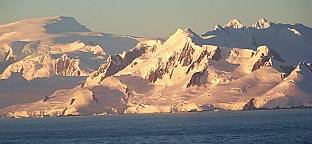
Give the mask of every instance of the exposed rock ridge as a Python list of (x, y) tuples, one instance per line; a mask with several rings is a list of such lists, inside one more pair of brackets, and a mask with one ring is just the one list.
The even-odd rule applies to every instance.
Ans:
[(110, 55), (107, 60), (102, 63), (99, 67), (98, 70), (90, 74), (86, 81), (82, 86), (83, 86), (88, 83), (93, 81), (97, 81), (96, 84), (100, 84), (105, 78), (111, 76), (115, 74), (126, 67), (127, 66), (131, 64), (134, 59), (145, 54), (152, 53), (156, 51), (157, 49), (157, 45), (148, 45), (147, 43), (143, 42), (142, 42), (138, 44), (137, 45), (135, 48), (131, 49), (127, 52), (123, 52), (123, 54), (119, 55), (121, 54)]
[[(162, 80), (165, 75), (168, 75), (170, 80), (174, 80), (172, 78), (174, 71), (179, 72), (184, 71), (185, 75), (187, 75), (191, 72), (191, 78), (193, 74), (192, 81), (190, 85), (189, 83), (187, 87), (194, 86), (194, 82), (196, 86), (197, 84), (195, 79), (199, 78), (201, 73), (198, 71), (203, 71), (203, 74), (209, 64), (209, 60), (212, 60), (217, 61), (221, 60), (221, 50), (219, 47), (213, 46), (209, 46), (205, 45), (201, 47), (195, 46), (190, 42), (186, 42), (184, 46), (182, 47), (180, 51), (176, 51), (172, 53), (170, 57), (167, 59), (159, 58), (159, 59), (155, 67), (149, 70), (149, 72), (146, 78), (149, 82), (154, 83), (158, 80)], [(196, 71), (194, 68), (197, 67)], [(197, 72), (199, 72), (200, 73), (194, 74)]]
[(257, 70), (261, 67), (265, 67), (272, 66), (272, 59), (276, 60), (283, 63), (285, 62), (276, 51), (272, 50), (265, 46), (261, 46), (259, 47), (258, 47), (256, 52), (252, 54), (252, 57), (258, 57), (258, 59), (254, 64), (251, 71), (253, 71)]
[(231, 20), (227, 23), (227, 24), (222, 27), (225, 28), (229, 28), (229, 27), (238, 29), (241, 28), (246, 27), (242, 24), (241, 23), (238, 19), (233, 19)]
[(269, 22), (265, 19), (263, 18), (261, 19), (256, 23), (251, 26), (252, 28), (261, 29), (266, 29), (270, 27), (270, 22)]
[(192, 76), (186, 87), (197, 86), (198, 86), (198, 87), (202, 85), (206, 88), (206, 84), (205, 79), (208, 79), (203, 76), (207, 76), (206, 77), (208, 76), (208, 72), (206, 69), (200, 72), (195, 72)]
[(56, 59), (56, 61), (54, 65), (55, 73), (56, 75), (65, 76), (79, 76), (81, 75), (81, 71), (79, 67), (79, 59), (69, 59), (66, 54), (65, 54), (60, 57), (61, 58)]

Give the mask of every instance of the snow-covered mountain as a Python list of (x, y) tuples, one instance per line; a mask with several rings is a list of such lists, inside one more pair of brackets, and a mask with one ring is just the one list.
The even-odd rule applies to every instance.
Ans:
[[(5, 79), (9, 78), (12, 72), (22, 73), (24, 77), (28, 80), (40, 77), (48, 77), (56, 75), (71, 76), (77, 76), (81, 75), (86, 76), (97, 68), (107, 56), (106, 55), (118, 53), (133, 47), (139, 42), (134, 38), (127, 36), (119, 36), (108, 34), (93, 32), (84, 26), (78, 23), (73, 17), (60, 17), (51, 17), (32, 19), (21, 21), (0, 26), (0, 67), (1, 79)], [(73, 65), (75, 70), (79, 69), (80, 73), (74, 72), (69, 72), (69, 69), (61, 69), (63, 70), (67, 70), (67, 72), (60, 72), (60, 67), (63, 67), (59, 61), (61, 57), (70, 60), (65, 65)]]
[[(52, 67), (55, 71), (55, 75), (65, 76), (70, 75), (75, 76), (88, 75), (87, 79), (74, 88), (57, 90), (51, 95), (42, 95), (42, 100), (8, 106), (0, 110), (3, 116), (14, 117), (20, 116), (24, 117), (48, 115), (52, 116), (75, 115), (110, 114), (150, 113), (196, 111), (217, 109), (234, 110), (298, 106), (305, 105), (312, 105), (312, 64), (312, 29), (301, 24), (284, 24), (269, 22), (262, 18), (255, 24), (249, 27), (244, 26), (239, 20), (234, 19), (223, 26), (218, 25), (212, 30), (202, 35), (198, 35), (189, 28), (179, 29), (164, 41), (159, 39), (141, 40), (131, 49), (122, 53), (110, 53), (107, 59), (92, 72), (87, 73), (80, 65), (80, 60), (68, 57), (67, 53), (63, 53), (52, 63)], [(66, 50), (66, 47), (60, 47), (50, 54)], [(6, 62), (17, 59), (6, 56)], [(101, 53), (109, 51), (105, 49)]]
[(113, 54), (120, 53), (133, 47), (140, 41), (130, 36), (121, 36), (103, 33), (93, 32), (84, 26), (80, 24), (72, 17), (56, 16), (54, 17), (48, 17), (25, 20), (3, 25), (0, 25), (0, 108), (15, 104), (37, 101), (44, 96), (53, 94), (53, 92), (59, 89), (70, 88), (81, 84), (88, 75), (99, 67), (102, 62), (107, 59), (108, 55)]

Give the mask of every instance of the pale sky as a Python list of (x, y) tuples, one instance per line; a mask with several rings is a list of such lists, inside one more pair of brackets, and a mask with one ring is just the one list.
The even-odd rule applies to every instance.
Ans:
[(198, 34), (202, 34), (211, 29), (217, 24), (223, 25), (233, 18), (237, 18), (245, 25), (249, 26), (257, 21), (261, 18), (265, 18), (270, 21), (277, 22), (294, 24), (295, 23), (301, 23), (312, 28), (312, 20), (311, 16), (312, 12), (312, 0), (152, 0), (63, 0), (0, 0), (0, 24), (4, 24), (24, 19), (51, 16), (68, 16), (75, 17), (77, 21), (86, 26), (93, 31), (124, 35), (132, 35), (142, 37), (167, 37), (173, 33), (178, 28), (190, 28)]

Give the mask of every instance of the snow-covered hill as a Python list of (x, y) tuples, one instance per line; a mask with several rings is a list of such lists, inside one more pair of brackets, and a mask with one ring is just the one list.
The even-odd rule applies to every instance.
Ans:
[[(87, 28), (77, 22), (73, 17), (49, 17), (25, 20), (0, 26), (0, 74), (1, 72), (0, 78), (5, 79), (9, 78), (12, 72), (18, 73), (22, 73), (24, 77), (28, 80), (40, 77), (50, 77), (55, 75), (76, 76), (86, 76), (93, 71), (97, 69), (100, 64), (106, 59), (106, 55), (118, 53), (133, 47), (139, 42), (134, 38), (127, 36), (119, 36), (108, 34), (92, 32)], [(68, 72), (60, 72), (60, 67), (67, 67), (67, 65), (73, 65), (75, 70), (79, 69), (80, 73), (74, 72), (69, 72), (68, 68), (61, 68)], [(66, 64), (58, 62), (61, 57), (68, 59)]]
[[(198, 35), (189, 28), (179, 29), (166, 40), (142, 40), (126, 52), (112, 54), (95, 70), (89, 74), (87, 79), (75, 88), (58, 90), (49, 96), (42, 96), (42, 100), (28, 103), (12, 105), (0, 110), (3, 116), (14, 117), (24, 117), (48, 115), (52, 116), (75, 115), (110, 114), (150, 113), (196, 111), (219, 109), (234, 110), (299, 106), (304, 105), (312, 105), (312, 68), (311, 64), (312, 60), (312, 29), (301, 24), (292, 25), (269, 22), (262, 18), (255, 24), (249, 27), (244, 26), (239, 20), (234, 19), (224, 26), (218, 25), (212, 30), (202, 35)], [(63, 55), (56, 62), (58, 75), (73, 75), (84, 74), (83, 68), (79, 66), (79, 61)], [(53, 53), (67, 49), (60, 48)]]
[(133, 47), (138, 43), (138, 39), (128, 36), (121, 36), (103, 33), (93, 32), (84, 26), (80, 24), (72, 17), (57, 16), (53, 17), (48, 17), (25, 20), (3, 25), (0, 25), (0, 108), (15, 104), (27, 102), (33, 102), (38, 100), (45, 96), (53, 94), (58, 89), (72, 88), (80, 84), (88, 75), (99, 67), (101, 63), (107, 59), (108, 55), (113, 54), (120, 53)]

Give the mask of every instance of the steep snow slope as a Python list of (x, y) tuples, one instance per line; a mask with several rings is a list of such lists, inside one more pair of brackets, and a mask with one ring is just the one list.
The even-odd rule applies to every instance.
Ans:
[(265, 107), (269, 108), (273, 108), (277, 106), (284, 107), (298, 106), (305, 105), (311, 105), (311, 99), (312, 89), (311, 91), (312, 83), (312, 68), (311, 63), (299, 63), (285, 79), (273, 88), (268, 91), (262, 95), (258, 97), (255, 98), (252, 102), (256, 109), (257, 108)]
[(235, 110), (263, 108), (286, 107), (305, 105), (312, 105), (312, 92), (309, 88), (312, 86), (311, 57), (312, 50), (311, 45), (311, 29), (300, 24), (294, 25), (273, 23), (263, 19), (250, 27), (243, 26), (238, 19), (234, 19), (222, 27), (218, 26), (213, 30), (201, 36), (188, 29), (179, 29), (165, 41), (155, 40), (142, 41), (125, 53), (112, 55), (98, 67), (98, 69), (91, 73), (83, 84), (71, 89), (62, 89), (49, 96), (43, 97), (41, 101), (15, 105), (4, 108), (0, 110), (3, 116), (14, 117), (24, 117), (48, 115), (52, 116), (75, 115), (107, 114), (153, 113), (170, 112), (197, 111), (218, 109)]

